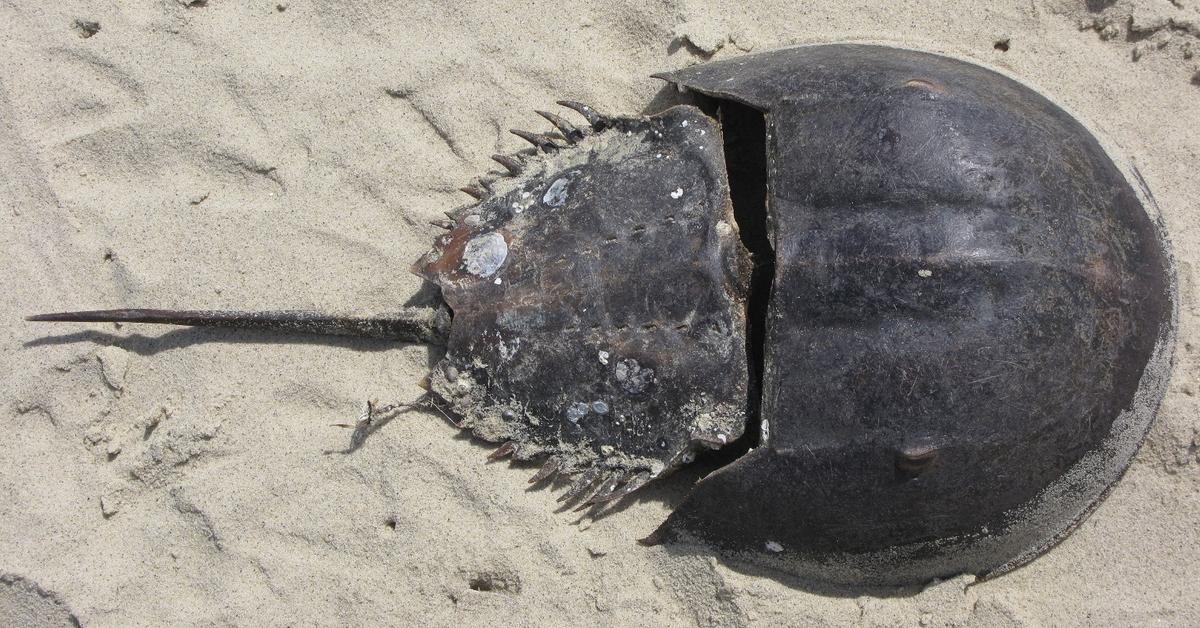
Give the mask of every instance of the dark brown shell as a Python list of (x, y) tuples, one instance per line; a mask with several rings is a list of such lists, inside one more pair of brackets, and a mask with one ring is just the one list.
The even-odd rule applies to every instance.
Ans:
[(770, 179), (767, 206), (775, 266), (765, 343), (761, 447), (701, 482), (658, 532), (657, 539), (695, 539), (751, 562), (778, 567), (802, 577), (851, 585), (908, 585), (965, 572), (988, 576), (1032, 559), (1067, 533), (1120, 476), (1150, 425), (1167, 380), (1174, 333), (1172, 276), (1164, 242), (1131, 185), (1089, 132), (1054, 103), (1012, 80), (978, 66), (929, 54), (873, 46), (836, 45), (795, 48), (695, 67), (666, 76), (671, 82), (759, 109), (765, 117)]
[[(29, 317), (37, 321), (170, 323), (380, 337), (446, 345), (446, 354), (429, 378), (432, 395), (463, 428), (500, 445), (494, 455), (545, 460), (534, 481), (564, 473), (578, 476), (566, 496), (587, 504), (618, 499), (707, 449), (744, 439), (751, 452), (702, 480), (649, 541), (698, 544), (737, 561), (777, 568), (811, 581), (861, 587), (917, 584), (960, 573), (995, 575), (1032, 559), (1069, 533), (1119, 479), (1148, 430), (1165, 389), (1174, 344), (1176, 296), (1166, 242), (1136, 191), (1091, 133), (1052, 102), (1007, 77), (959, 60), (878, 46), (830, 45), (779, 50), (689, 68), (663, 77), (705, 95), (724, 128), (696, 107), (680, 106), (651, 117), (609, 118), (579, 103), (563, 102), (588, 121), (586, 130), (545, 112), (557, 135), (515, 132), (536, 147), (520, 155), (495, 157), (507, 176), (463, 188), (482, 202), (451, 213), (447, 231), (414, 269), (438, 287), (444, 302), (381, 315), (128, 309), (54, 313)], [(354, 438), (375, 428), (370, 404)], [(741, 237), (756, 256), (753, 272)]]
[(560, 148), (551, 143), (519, 163), (520, 176), (495, 180), (483, 202), (455, 213), (453, 227), (417, 265), (415, 271), (437, 284), (454, 314), (446, 355), (431, 376), (432, 389), (467, 428), (488, 441), (508, 443), (502, 451), (521, 459), (548, 457), (546, 471), (583, 472), (583, 481), (602, 490), (599, 498), (618, 495), (689, 460), (696, 450), (737, 440), (744, 430), (748, 384), (745, 332), (745, 256), (732, 215), (719, 131), (713, 120), (692, 107), (678, 107), (651, 118), (608, 119), (601, 129)]

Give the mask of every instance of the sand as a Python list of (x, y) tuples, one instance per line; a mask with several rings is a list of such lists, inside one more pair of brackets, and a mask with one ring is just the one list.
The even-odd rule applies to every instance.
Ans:
[[(0, 625), (308, 625), (319, 624), (528, 625), (1200, 625), (1200, 423), (1196, 268), (1200, 261), (1200, 57), (1200, 0), (927, 2), (503, 2), (269, 1), (0, 2), (0, 195), (3, 283), (0, 329)], [(45, 326), (21, 321), (26, 313), (99, 307), (390, 309), (416, 292), (420, 282), (406, 270), (438, 231), (426, 223), (468, 200), (455, 189), (492, 167), (488, 155), (521, 147), (506, 128), (545, 128), (533, 112), (570, 97), (619, 113), (645, 111), (664, 98), (650, 73), (795, 43), (875, 41), (954, 55), (1000, 69), (1051, 96), (1098, 133), (1121, 161), (1137, 165), (1158, 202), (1180, 266), (1181, 334), (1172, 385), (1152, 434), (1111, 496), (1066, 542), (1026, 567), (986, 583), (965, 575), (897, 598), (815, 594), (778, 576), (735, 569), (715, 559), (638, 546), (698, 477), (683, 471), (598, 520), (556, 510), (557, 491), (528, 489), (529, 468), (484, 462), (490, 447), (463, 435), (437, 414), (409, 413), (387, 424), (349, 454), (349, 433), (330, 424), (354, 420), (364, 400), (401, 401), (419, 396), (418, 380), (436, 356), (422, 346), (114, 325)]]

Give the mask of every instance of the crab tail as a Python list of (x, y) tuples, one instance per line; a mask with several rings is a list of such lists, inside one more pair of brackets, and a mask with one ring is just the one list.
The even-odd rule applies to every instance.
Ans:
[(445, 307), (412, 307), (399, 312), (376, 315), (336, 314), (294, 310), (257, 312), (139, 309), (119, 309), (54, 313), (29, 316), (27, 321), (68, 322), (121, 322), (166, 324), (187, 326), (253, 329), (293, 333), (376, 338), (435, 345), (445, 345), (450, 325), (450, 316)]

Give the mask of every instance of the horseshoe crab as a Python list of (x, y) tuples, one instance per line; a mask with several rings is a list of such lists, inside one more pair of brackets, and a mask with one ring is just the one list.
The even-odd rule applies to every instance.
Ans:
[[(533, 482), (561, 474), (576, 477), (564, 498), (592, 505), (616, 500), (692, 459), (700, 451), (743, 442), (750, 451), (702, 480), (648, 541), (708, 546), (735, 561), (776, 568), (806, 580), (853, 586), (909, 585), (963, 572), (994, 576), (1030, 560), (1069, 533), (1119, 478), (1150, 426), (1169, 373), (1175, 321), (1173, 277), (1165, 241), (1133, 188), (1090, 132), (1044, 96), (991, 70), (932, 54), (875, 46), (843, 44), (790, 48), (695, 66), (659, 77), (698, 95), (699, 106), (681, 105), (652, 116), (608, 116), (580, 103), (562, 101), (588, 123), (579, 127), (557, 114), (540, 112), (556, 129), (551, 134), (517, 131), (533, 148), (495, 158), (507, 174), (462, 188), (479, 202), (450, 212), (442, 233), (413, 269), (437, 288), (437, 303), (380, 316), (143, 310), (76, 312), (30, 317), (47, 321), (125, 321), (242, 327), (370, 336), (446, 346), (445, 356), (430, 375), (429, 396), (462, 427), (500, 446), (492, 456), (544, 461)], [(368, 421), (396, 407), (368, 411)]]

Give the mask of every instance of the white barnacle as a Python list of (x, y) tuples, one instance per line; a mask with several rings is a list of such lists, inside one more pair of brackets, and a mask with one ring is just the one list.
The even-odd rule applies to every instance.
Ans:
[(689, 122), (688, 120), (684, 120), (683, 122), (682, 120), (681, 126), (686, 128), (688, 126)]
[(623, 359), (618, 362), (614, 370), (614, 375), (620, 387), (628, 393), (635, 394), (643, 392), (655, 381), (655, 369), (644, 368), (634, 359)]
[(932, 270), (928, 269), (921, 269), (917, 271), (918, 276), (925, 278), (930, 278), (933, 274)]
[(490, 232), (475, 237), (468, 241), (463, 252), (463, 263), (469, 273), (481, 277), (488, 277), (497, 272), (506, 260), (508, 252), (508, 245), (503, 235), (497, 232)]
[(521, 340), (520, 338), (513, 339), (511, 342), (506, 344), (501, 336), (497, 333), (497, 347), (499, 355), (503, 361), (509, 361), (516, 355), (520, 348)]
[(563, 205), (567, 199), (567, 189), (569, 181), (564, 177), (560, 177), (552, 182), (543, 195), (543, 203), (551, 207), (558, 207)]
[(670, 193), (670, 197), (674, 199), (678, 199), (682, 197), (683, 193), (684, 193), (682, 188), (677, 188)]
[(567, 420), (576, 425), (580, 420), (586, 416), (589, 411), (589, 404), (581, 402), (576, 402), (567, 408), (565, 413)]
[(770, 428), (769, 421), (765, 418), (761, 421), (760, 428), (760, 439), (763, 444), (767, 444), (770, 439)]
[(610, 355), (609, 351), (600, 350), (598, 353), (598, 357), (599, 361), (602, 365), (607, 365)]

